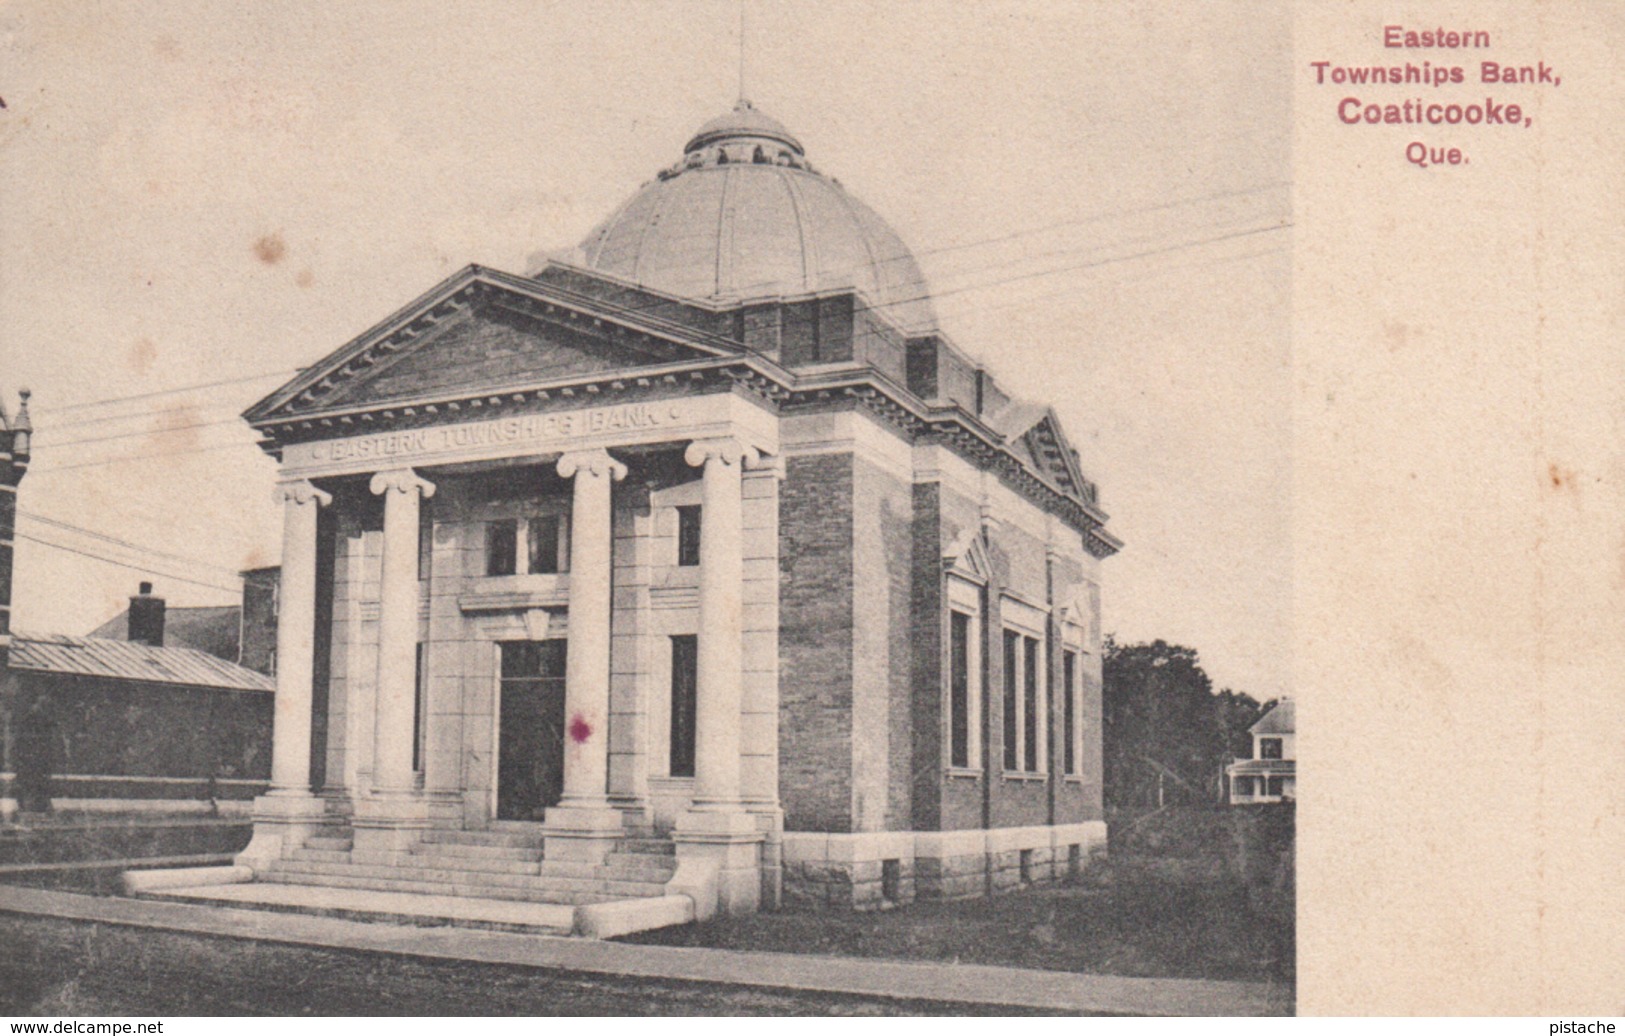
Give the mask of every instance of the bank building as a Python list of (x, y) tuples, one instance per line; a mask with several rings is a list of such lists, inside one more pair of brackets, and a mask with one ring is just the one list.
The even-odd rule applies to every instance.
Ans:
[(695, 132), (680, 154), (569, 253), (537, 261), (522, 275), (470, 265), (251, 407), (245, 415), (278, 463), (284, 523), (271, 790), (254, 804), (255, 837), (237, 862), (256, 881), (573, 905), (576, 931), (603, 935), (798, 902), (861, 910), (918, 899), (967, 897), (1066, 878), (1105, 840), (1101, 793), (1100, 563), (1120, 546), (1052, 408), (1015, 398), (940, 331), (916, 260), (884, 220), (809, 163), (801, 142), (781, 124), (744, 102)]

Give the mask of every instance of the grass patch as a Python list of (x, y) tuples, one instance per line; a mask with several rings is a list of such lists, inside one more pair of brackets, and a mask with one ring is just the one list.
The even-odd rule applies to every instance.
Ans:
[(1175, 882), (1126, 869), (1110, 881), (1018, 891), (996, 897), (943, 903), (917, 903), (891, 911), (865, 913), (795, 910), (721, 919), (627, 936), (626, 942), (995, 965), (1119, 976), (1291, 981), (1294, 974), (1294, 935), (1290, 909), (1275, 921), (1250, 909), (1246, 887), (1234, 882)]

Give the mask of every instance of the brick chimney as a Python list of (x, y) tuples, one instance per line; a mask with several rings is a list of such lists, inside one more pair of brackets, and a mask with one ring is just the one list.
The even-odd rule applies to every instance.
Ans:
[(152, 583), (143, 581), (139, 585), (139, 595), (131, 597), (128, 612), (127, 640), (157, 647), (163, 647), (166, 603), (164, 599), (153, 595)]

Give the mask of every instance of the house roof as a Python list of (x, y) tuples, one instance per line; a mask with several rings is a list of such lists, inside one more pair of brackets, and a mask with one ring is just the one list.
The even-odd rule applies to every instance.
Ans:
[(1267, 712), (1249, 728), (1250, 733), (1266, 735), (1283, 734), (1292, 734), (1295, 730), (1295, 714), (1294, 703), (1291, 698), (1283, 697)]
[(152, 647), (144, 644), (102, 638), (16, 632), (12, 638), (8, 667), (17, 670), (141, 682), (235, 690), (274, 692), (276, 683), (269, 677), (201, 651), (176, 647)]
[[(218, 606), (214, 607), (168, 607), (165, 613), (164, 646), (197, 650), (228, 661), (239, 659), (241, 612), (240, 606)], [(127, 608), (89, 633), (89, 637), (122, 641), (127, 640), (128, 614)]]

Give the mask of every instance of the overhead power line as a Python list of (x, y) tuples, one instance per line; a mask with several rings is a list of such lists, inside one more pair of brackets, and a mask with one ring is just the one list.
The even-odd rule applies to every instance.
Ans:
[(145, 574), (218, 590), (235, 595), (241, 595), (241, 587), (229, 587), (194, 579), (188, 577), (146, 566), (137, 565), (103, 555), (43, 539), (26, 533), (19, 532), (18, 537), (44, 546)]
[(111, 535), (19, 509), (18, 516), (53, 527), (87, 536), (133, 552), (181, 562), (227, 574), (233, 578), (240, 574), (236, 570), (196, 558), (143, 546)]
[[(998, 244), (1025, 237), (1052, 232), (1058, 229), (1159, 212), (1196, 204), (1254, 195), (1291, 186), (1289, 182), (1272, 182), (1252, 187), (1171, 201), (1129, 210), (1103, 212), (1009, 232), (997, 236), (950, 244), (916, 252), (912, 251), (874, 258), (873, 262), (880, 264)], [(43, 416), (179, 394), (192, 391), (293, 375), (304, 369), (296, 367), (223, 380), (192, 384), (158, 391), (57, 406), (41, 411)], [(622, 307), (623, 314), (632, 314), (652, 307)], [(55, 427), (69, 427), (76, 423), (94, 423), (85, 421), (59, 424)], [(910, 302), (934, 296), (928, 295), (900, 301)], [(95, 421), (117, 420), (115, 416), (95, 419)], [(1026, 261), (1035, 257), (1027, 256), (1017, 261)]]
[(74, 439), (61, 442), (45, 441), (33, 447), (35, 453), (50, 449), (99, 443), (137, 437), (155, 437), (198, 429), (240, 424), (241, 418), (235, 416), (225, 419), (166, 427), (142, 429), (133, 431), (79, 439)]
[[(1068, 272), (1076, 272), (1161, 255), (1170, 254), (1192, 248), (1288, 229), (1294, 225), (1290, 221), (1267, 225), (1118, 256), (1112, 256), (1080, 263), (1021, 273), (989, 281), (965, 285), (919, 297), (936, 299), (990, 287)], [(37, 473), (42, 475), (77, 469), (238, 448), (257, 447), (256, 443), (227, 443), (169, 451), (159, 454), (145, 454), (78, 463), (49, 468)], [(606, 311), (616, 315), (636, 314), (638, 308), (601, 304)], [(876, 309), (917, 299), (901, 299), (872, 306)], [(151, 432), (105, 437), (97, 441), (107, 441)], [(975, 314), (980, 308), (961, 312), (961, 317)], [(223, 425), (235, 423), (235, 419), (206, 424)], [(93, 440), (74, 440), (79, 444)], [(759, 354), (759, 350), (750, 349), (751, 353)], [(991, 309), (1003, 308), (996, 304)]]
[(263, 380), (273, 377), (285, 377), (299, 372), (301, 368), (291, 368), (235, 378), (189, 385), (120, 397), (110, 397), (102, 399), (53, 407), (43, 411), (41, 416), (154, 398), (203, 389)]

